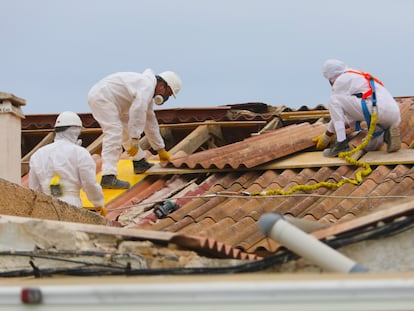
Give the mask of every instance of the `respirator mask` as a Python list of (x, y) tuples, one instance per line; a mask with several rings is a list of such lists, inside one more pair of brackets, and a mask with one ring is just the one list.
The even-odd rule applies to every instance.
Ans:
[(154, 103), (158, 105), (161, 105), (168, 100), (168, 97), (165, 97), (161, 95), (157, 95), (152, 99), (154, 99)]

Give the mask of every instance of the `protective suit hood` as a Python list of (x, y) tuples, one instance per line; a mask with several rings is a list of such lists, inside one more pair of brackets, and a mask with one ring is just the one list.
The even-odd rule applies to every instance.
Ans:
[(330, 81), (334, 80), (343, 73), (347, 70), (347, 65), (341, 61), (336, 59), (329, 59), (324, 62), (324, 63), (322, 67), (322, 72), (324, 77)]
[(77, 144), (78, 140), (78, 138), (80, 135), (81, 131), (81, 127), (76, 126), (72, 126), (61, 132), (56, 132), (55, 139), (54, 138), (55, 141), (62, 140), (67, 140), (73, 143)]

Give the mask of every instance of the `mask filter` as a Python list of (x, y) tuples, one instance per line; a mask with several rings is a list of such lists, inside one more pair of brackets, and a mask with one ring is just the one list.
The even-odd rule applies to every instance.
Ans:
[(162, 105), (164, 102), (165, 101), (163, 96), (159, 95), (155, 95), (157, 96), (154, 96), (154, 100), (155, 104), (160, 105)]
[(56, 172), (49, 184), (50, 192), (52, 196), (59, 197), (63, 196), (63, 192), (62, 187), (60, 183), (60, 176)]

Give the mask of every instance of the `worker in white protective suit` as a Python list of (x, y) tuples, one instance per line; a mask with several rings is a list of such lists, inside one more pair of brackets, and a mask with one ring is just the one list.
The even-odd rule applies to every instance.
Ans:
[(134, 174), (140, 174), (149, 169), (153, 164), (147, 162), (145, 158), (145, 152), (139, 148), (139, 139), (144, 132), (152, 148), (157, 152), (161, 162), (170, 161), (170, 156), (165, 149), (164, 141), (159, 130), (159, 125), (154, 110), (153, 103), (160, 105), (166, 102), (171, 95), (175, 98), (181, 88), (181, 80), (177, 74), (171, 71), (166, 71), (156, 76), (151, 69), (146, 69), (143, 73), (129, 72), (118, 72), (105, 77), (92, 87), (88, 94), (88, 103), (94, 117), (100, 125), (103, 131), (102, 154), (102, 172), (101, 187), (108, 189), (126, 189), (130, 187), (129, 182), (117, 179), (117, 164), (122, 152), (122, 147), (126, 150), (128, 155), (132, 158)]
[(82, 203), (80, 197), (80, 189), (83, 189), (88, 198), (101, 213), (105, 217), (104, 198), (103, 191), (96, 179), (96, 164), (91, 155), (85, 148), (79, 145), (78, 139), (81, 132), (82, 124), (80, 117), (76, 113), (69, 111), (65, 111), (58, 116), (55, 123), (55, 137), (54, 142), (38, 149), (30, 158), (29, 185), (31, 189), (43, 192), (56, 197), (61, 200), (78, 207), (82, 207)]
[[(400, 110), (398, 105), (393, 97), (380, 81), (366, 72), (359, 71), (348, 68), (343, 62), (335, 59), (329, 59), (323, 63), (323, 75), (329, 82), (332, 87), (332, 94), (329, 98), (328, 107), (331, 119), (327, 126), (326, 132), (313, 139), (316, 144), (316, 150), (324, 150), (324, 155), (328, 157), (336, 157), (341, 152), (350, 151), (346, 135), (346, 129), (349, 128), (359, 131), (361, 130), (360, 123), (365, 121), (368, 128), (370, 125), (370, 120), (374, 108), (377, 112), (377, 121), (375, 129), (371, 139), (365, 149), (366, 151), (379, 150), (384, 142), (387, 144), (387, 152), (394, 152), (399, 150), (401, 146), (400, 133), (398, 128), (401, 121)], [(331, 148), (326, 148), (331, 144)]]

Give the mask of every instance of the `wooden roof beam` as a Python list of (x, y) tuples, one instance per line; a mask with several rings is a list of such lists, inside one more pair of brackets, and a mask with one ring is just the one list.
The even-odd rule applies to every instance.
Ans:
[(308, 119), (329, 118), (330, 118), (330, 115), (329, 110), (315, 110), (313, 111), (302, 111), (286, 112), (282, 112), (281, 111), (280, 116), (282, 120), (289, 120)]
[(28, 153), (21, 159), (21, 175), (24, 176), (29, 170), (29, 164), (30, 158), (33, 154), (35, 152), (40, 148), (44, 146), (53, 142), (55, 136), (55, 132), (50, 132)]
[(210, 126), (206, 125), (200, 125), (194, 130), (186, 137), (173, 147), (169, 152), (171, 154), (175, 154), (180, 151), (187, 153), (185, 154), (190, 154), (194, 153), (197, 149), (211, 138), (211, 131)]

